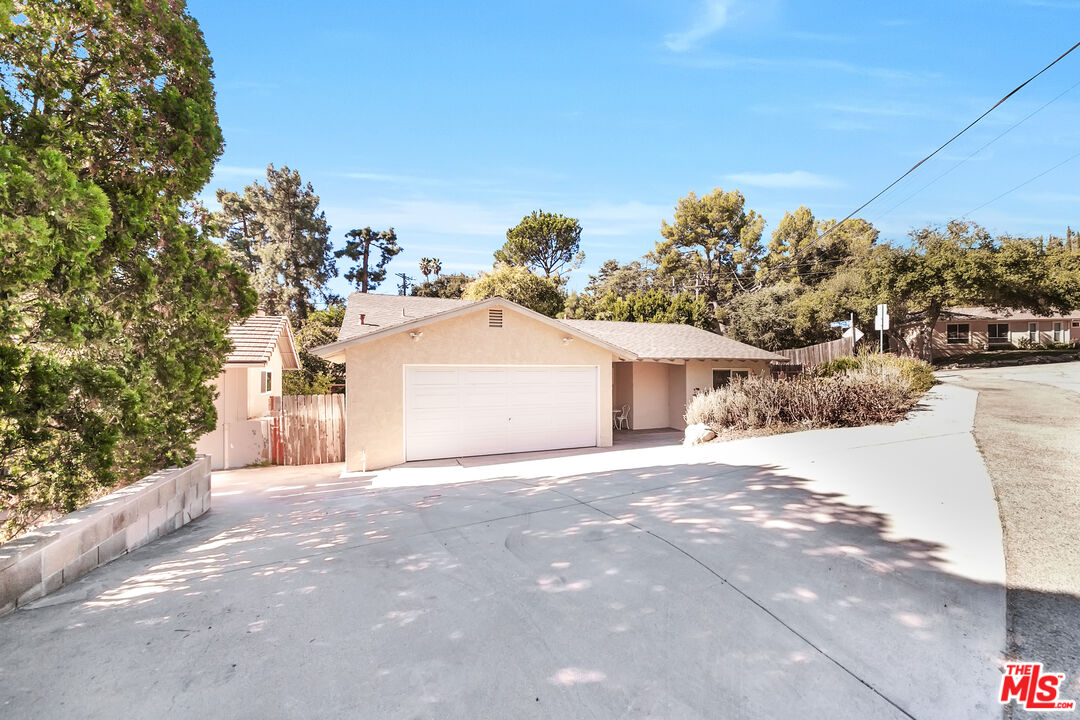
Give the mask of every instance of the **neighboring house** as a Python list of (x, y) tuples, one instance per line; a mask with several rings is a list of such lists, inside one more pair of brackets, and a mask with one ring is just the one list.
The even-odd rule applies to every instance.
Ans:
[(312, 350), (317, 356), (346, 365), (346, 470), (355, 471), (377, 469), (412, 460), (611, 445), (613, 410), (630, 404), (632, 428), (682, 428), (685, 405), (695, 392), (726, 383), (732, 376), (768, 373), (770, 362), (785, 358), (694, 327), (678, 325), (552, 319), (502, 298), (476, 301), (356, 293), (350, 296), (338, 342)]
[(272, 398), (281, 396), (282, 370), (296, 370), (300, 367), (288, 318), (281, 316), (256, 315), (229, 327), (228, 335), (234, 347), (227, 357), (224, 370), (214, 382), (218, 393), (215, 403), (217, 422), (215, 430), (199, 439), (196, 452), (211, 455), (211, 469), (235, 468), (269, 460)]
[[(984, 307), (957, 307), (944, 310), (932, 331), (931, 342), (932, 358), (944, 357), (1029, 343), (1036, 344), (1070, 342), (1080, 340), (1080, 312), (1042, 316), (1025, 311), (1004, 309), (1000, 310)], [(914, 334), (914, 329), (908, 334)]]

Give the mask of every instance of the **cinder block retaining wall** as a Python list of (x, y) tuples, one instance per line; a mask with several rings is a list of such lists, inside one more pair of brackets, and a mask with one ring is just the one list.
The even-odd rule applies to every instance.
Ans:
[(209, 510), (211, 502), (210, 481), (210, 457), (202, 454), (188, 467), (163, 470), (119, 490), (32, 532), (0, 546), (0, 616), (73, 582), (95, 568), (178, 528)]

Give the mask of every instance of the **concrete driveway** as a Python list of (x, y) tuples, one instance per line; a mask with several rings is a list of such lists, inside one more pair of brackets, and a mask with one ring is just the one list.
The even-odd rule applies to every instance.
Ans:
[(996, 697), (1005, 631), (1004, 566), (996, 505), (970, 432), (976, 393), (949, 385), (934, 392), (925, 410), (897, 426), (810, 432), (683, 449), (658, 436), (609, 451), (403, 467), (375, 475), (339, 479), (340, 466), (256, 469), (217, 475), (213, 512), (175, 534), (94, 572), (68, 588), (0, 621), (0, 717), (96, 717), (631, 718), (988, 718), (1002, 715)]

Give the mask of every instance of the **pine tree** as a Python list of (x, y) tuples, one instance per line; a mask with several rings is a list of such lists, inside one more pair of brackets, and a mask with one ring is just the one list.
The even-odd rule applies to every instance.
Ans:
[(215, 193), (222, 209), (212, 217), (232, 259), (248, 271), (263, 309), (272, 314), (288, 314), (294, 322), (301, 323), (315, 307), (316, 298), (327, 299), (326, 283), (338, 274), (329, 239), (330, 227), (319, 208), (319, 199), (310, 183), (304, 184), (298, 172), (287, 167), (278, 170), (270, 163), (266, 173), (266, 184), (252, 183), (241, 194), (220, 189)]

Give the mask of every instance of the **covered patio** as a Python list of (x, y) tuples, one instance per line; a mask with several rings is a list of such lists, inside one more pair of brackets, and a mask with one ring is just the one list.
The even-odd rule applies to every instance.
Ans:
[[(669, 428), (680, 430), (685, 428), (684, 414), (687, 404), (695, 394), (726, 384), (732, 377), (762, 374), (769, 372), (769, 361), (757, 360), (715, 359), (708, 360), (671, 359), (659, 360), (614, 362), (612, 375), (613, 423), (616, 428), (638, 430)], [(619, 420), (624, 410), (627, 416), (626, 424)]]

